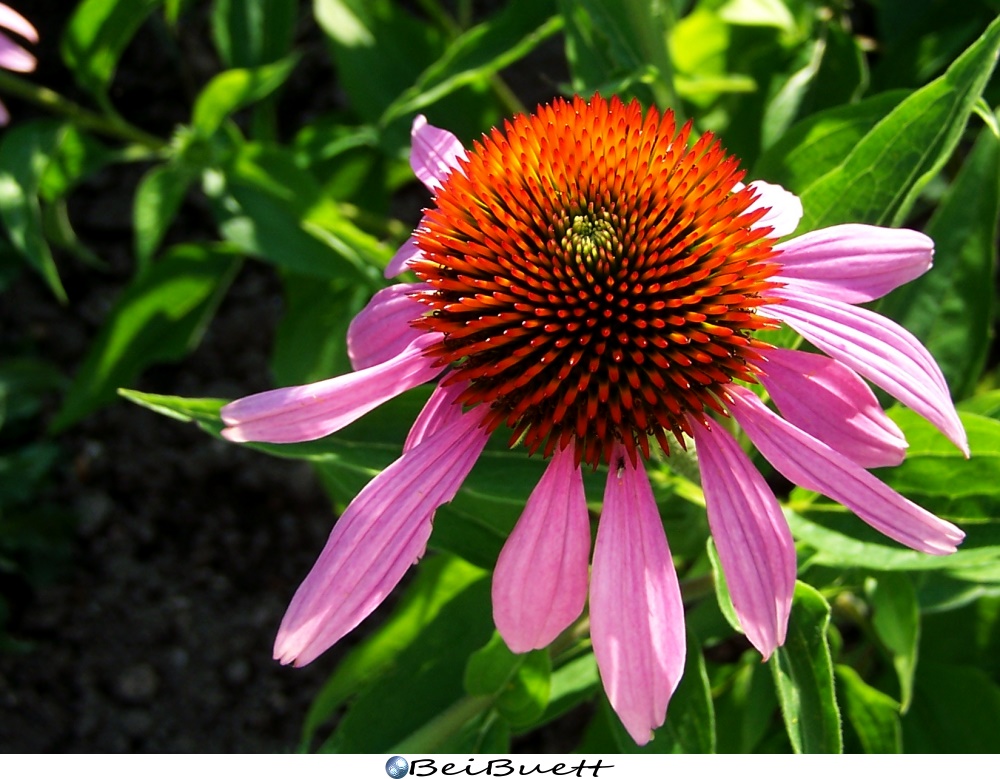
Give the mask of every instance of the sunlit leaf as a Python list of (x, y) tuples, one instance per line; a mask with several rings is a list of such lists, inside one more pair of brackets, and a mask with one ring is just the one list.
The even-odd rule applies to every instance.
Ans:
[(180, 359), (196, 346), (239, 265), (239, 258), (228, 250), (197, 245), (180, 245), (173, 249), (145, 275), (136, 279), (117, 301), (91, 344), (90, 349), (75, 377), (62, 408), (52, 424), (55, 430), (64, 429), (115, 397), (116, 388), (131, 383), (148, 365)]
[(958, 143), (967, 121), (993, 70), (1000, 42), (1000, 18), (978, 40), (952, 64), (944, 75), (912, 94), (863, 138), (839, 165), (800, 193), (805, 213), (799, 228), (802, 232), (833, 224), (854, 222), (887, 225), (900, 223), (927, 182), (941, 169)]
[(56, 145), (60, 128), (57, 124), (45, 121), (20, 124), (5, 132), (0, 143), (0, 217), (13, 245), (43, 278), (57, 298), (64, 301), (66, 296), (50, 249), (43, 235), (41, 209), (38, 196), (45, 169)]
[(212, 30), (216, 45), (226, 65), (231, 68), (250, 68), (266, 64), (286, 56), (292, 43), (298, 11), (298, 0), (214, 0), (212, 11)]
[(920, 612), (913, 583), (907, 574), (894, 572), (884, 572), (871, 580), (868, 589), (869, 598), (874, 611), (871, 622), (877, 636), (889, 652), (900, 684), (900, 711), (905, 714), (912, 700), (914, 674), (917, 666), (917, 656), (920, 634)]
[(840, 716), (834, 689), (833, 669), (827, 634), (830, 618), (830, 607), (821, 594), (802, 582), (797, 582), (785, 644), (777, 649), (770, 662), (786, 727), (795, 753), (838, 753), (842, 751), (842, 740)]
[(846, 719), (853, 729), (865, 752), (871, 754), (894, 754), (902, 751), (902, 735), (898, 704), (888, 696), (867, 684), (853, 668), (843, 665), (837, 665), (835, 670), (837, 683), (838, 697), (841, 702)]
[(399, 654), (420, 637), (421, 631), (434, 620), (444, 606), (472, 584), (485, 576), (486, 572), (454, 557), (436, 556), (422, 562), (400, 601), (386, 620), (360, 644), (352, 649), (339, 664), (312, 702), (303, 725), (301, 748), (307, 752), (313, 744), (316, 734), (352, 696), (393, 667)]
[(418, 77), (415, 84), (406, 90), (388, 106), (379, 123), (385, 126), (398, 117), (413, 114), (463, 86), (480, 81), (518, 60), (537, 47), (540, 43), (558, 32), (563, 26), (561, 17), (555, 15), (551, 0), (514, 0), (497, 15), (467, 31), (450, 43), (442, 55)]
[(188, 190), (195, 179), (195, 172), (178, 165), (164, 164), (152, 168), (144, 175), (136, 189), (133, 207), (133, 220), (135, 232), (135, 247), (138, 272), (142, 273), (147, 269), (179, 209)]
[(106, 94), (116, 70), (119, 58), (147, 16), (160, 5), (161, 0), (82, 0), (64, 30), (61, 45), (63, 59), (80, 86), (106, 104)]
[(297, 62), (297, 57), (290, 57), (258, 67), (228, 70), (214, 77), (199, 94), (194, 105), (192, 117), (192, 126), (205, 137), (214, 134), (226, 117), (236, 111), (268, 96), (284, 83)]
[(801, 193), (812, 183), (841, 164), (851, 151), (907, 94), (901, 90), (879, 94), (855, 104), (843, 105), (820, 112), (794, 125), (761, 155), (753, 170), (753, 178), (781, 184), (793, 192)]
[(978, 380), (988, 354), (994, 320), (996, 287), (994, 283), (997, 259), (997, 222), (1000, 215), (1000, 141), (990, 128), (983, 128), (976, 144), (924, 230), (935, 242), (935, 264), (928, 273), (896, 290), (879, 304), (879, 310), (909, 330), (931, 351), (941, 368), (955, 397), (960, 398), (970, 393)]

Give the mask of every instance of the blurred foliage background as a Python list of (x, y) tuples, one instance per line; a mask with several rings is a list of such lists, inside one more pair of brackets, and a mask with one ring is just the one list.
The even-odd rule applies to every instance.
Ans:
[[(294, 705), (279, 707), (295, 734), (263, 741), (248, 724), (244, 740), (151, 738), (157, 716), (140, 728), (132, 715), (149, 697), (110, 711), (101, 727), (123, 736), (102, 741), (81, 725), (52, 741), (22, 741), (42, 705), (78, 722), (95, 704), (34, 672), (31, 694), (13, 676), (63, 642), (58, 619), (40, 628), (30, 615), (51, 591), (82, 609), (87, 596), (64, 585), (103, 548), (82, 540), (79, 484), (103, 507), (100, 534), (129, 523), (142, 499), (142, 473), (129, 494), (90, 474), (81, 439), (114, 441), (113, 410), (128, 400), (218, 436), (220, 399), (347, 372), (344, 337), (350, 319), (385, 282), (382, 271), (430, 201), (408, 166), (410, 124), (418, 112), (468, 143), (505, 118), (558, 95), (616, 94), (672, 110), (720, 136), (753, 177), (780, 183), (803, 198), (803, 231), (845, 222), (915, 226), (937, 242), (934, 270), (876, 304), (925, 342), (943, 368), (971, 439), (973, 458), (967, 462), (920, 418), (898, 407), (890, 411), (911, 442), (906, 464), (877, 475), (910, 499), (963, 526), (968, 536), (957, 555), (931, 559), (882, 539), (842, 508), (798, 488), (781, 496), (799, 548), (799, 580), (787, 645), (765, 666), (739, 632), (717, 571), (698, 485), (660, 463), (651, 474), (686, 596), (689, 665), (662, 729), (646, 750), (679, 752), (996, 751), (1000, 744), (1000, 377), (994, 341), (1000, 163), (997, 0), (312, 0), (84, 0), (79, 3), (21, 3), (41, 34), (36, 73), (0, 72), (0, 91), (13, 116), (0, 143), (0, 589), (0, 748), (150, 749), (221, 748), (382, 752), (546, 750), (600, 752), (636, 749), (607, 706), (585, 634), (523, 657), (510, 654), (494, 634), (488, 601), (491, 566), (540, 472), (540, 464), (494, 440), (455, 501), (438, 512), (430, 555), (345, 647), (301, 676)], [(254, 474), (272, 467), (268, 455), (310, 463), (329, 511), (310, 520), (321, 529), (399, 450), (426, 392), (413, 391), (328, 439), (308, 445), (225, 447), (205, 435), (203, 446)], [(263, 490), (256, 478), (228, 480), (184, 454), (196, 492), (183, 482), (162, 487), (194, 525), (217, 520), (198, 496)], [(277, 603), (288, 600), (323, 540), (284, 524), (274, 529), (301, 553), (267, 584)], [(226, 520), (226, 533), (249, 533), (277, 511), (290, 471), (281, 471), (262, 500)], [(252, 290), (265, 296), (274, 316), (218, 325), (219, 311), (255, 311)], [(137, 664), (198, 699), (194, 675), (171, 675), (155, 661)], [(266, 535), (254, 552), (252, 574), (281, 566)], [(240, 706), (260, 690), (228, 671), (228, 699)], [(143, 543), (155, 548), (191, 527), (159, 522)], [(170, 593), (200, 600), (206, 591), (171, 577)], [(139, 551), (145, 577), (157, 578), (156, 556)], [(142, 443), (171, 463), (169, 439)], [(255, 627), (266, 637), (276, 630), (280, 609)], [(93, 641), (109, 628), (105, 612), (92, 617)], [(268, 637), (251, 651), (268, 663)], [(127, 607), (117, 618), (134, 634)], [(601, 495), (597, 473), (587, 495)]]

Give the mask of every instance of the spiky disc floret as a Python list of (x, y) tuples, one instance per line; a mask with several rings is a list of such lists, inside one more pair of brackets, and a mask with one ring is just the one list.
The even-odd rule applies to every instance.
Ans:
[(478, 143), (441, 186), (416, 238), (423, 255), (412, 268), (433, 290), (419, 296), (431, 310), (413, 326), (445, 334), (427, 353), (451, 369), (446, 382), (470, 382), (458, 401), (467, 405), (490, 404), (489, 429), (507, 424), (532, 452), (542, 447), (546, 455), (573, 443), (578, 461), (607, 463), (614, 442), (622, 442), (632, 458), (649, 455), (650, 436), (668, 449), (666, 433), (690, 432), (686, 416), (702, 417), (707, 409), (722, 410), (718, 399), (731, 381), (753, 381), (753, 360), (763, 345), (752, 337), (754, 331), (774, 325), (757, 308), (775, 299), (769, 277), (778, 270), (769, 229), (752, 227), (764, 212), (750, 209), (756, 197), (749, 188), (733, 191), (744, 174), (710, 133), (689, 145), (690, 123), (677, 131), (672, 112), (642, 111), (639, 104), (598, 98), (555, 101), (529, 116), (519, 116)]

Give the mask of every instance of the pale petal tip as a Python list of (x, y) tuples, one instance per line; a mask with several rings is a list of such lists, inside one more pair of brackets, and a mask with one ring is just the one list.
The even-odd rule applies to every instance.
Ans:
[(295, 633), (289, 634), (280, 629), (276, 638), (273, 653), (273, 659), (285, 666), (291, 666), (297, 668), (303, 667), (312, 662), (319, 653), (308, 655), (306, 651), (307, 646), (295, 641)]
[(649, 743), (654, 737), (654, 732), (647, 727), (635, 728), (631, 728), (623, 722), (623, 724), (629, 734), (638, 746), (642, 747)]
[(772, 228), (771, 237), (783, 237), (791, 234), (796, 230), (803, 215), (803, 208), (800, 198), (778, 185), (764, 181), (758, 180), (750, 182), (747, 186), (755, 192), (757, 199), (748, 211), (764, 208), (768, 209), (758, 220), (755, 226), (762, 227), (766, 226)]
[(245, 443), (249, 440), (244, 433), (239, 427), (227, 427), (220, 430), (220, 435), (226, 440), (235, 443)]
[(962, 454), (965, 459), (970, 459), (971, 455), (971, 451), (967, 434), (963, 426), (954, 409), (950, 409), (951, 413), (947, 415), (945, 423), (935, 425), (945, 436)]

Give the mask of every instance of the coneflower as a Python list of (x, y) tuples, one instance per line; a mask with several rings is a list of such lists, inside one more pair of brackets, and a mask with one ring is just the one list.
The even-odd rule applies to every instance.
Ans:
[[(597, 97), (554, 102), (494, 130), (466, 151), (453, 135), (416, 118), (411, 163), (435, 201), (386, 274), (412, 270), (419, 280), (382, 289), (352, 323), (348, 340), (354, 373), (310, 385), (266, 392), (233, 402), (221, 411), (230, 441), (304, 441), (331, 434), (402, 391), (435, 379), (438, 386), (413, 426), (401, 457), (368, 484), (340, 517), (320, 558), (295, 595), (278, 634), (275, 652), (281, 662), (309, 663), (372, 612), (425, 550), (436, 508), (452, 499), (495, 429), (508, 428), (511, 445), (551, 460), (501, 553), (493, 578), (494, 619), (500, 634), (516, 653), (544, 647), (583, 613), (589, 591), (591, 636), (605, 691), (630, 735), (642, 745), (662, 722), (686, 661), (683, 612), (676, 573), (644, 466), (653, 449), (696, 448), (710, 526), (742, 629), (765, 658), (783, 643), (796, 573), (794, 543), (776, 498), (726, 427), (733, 419), (777, 470), (793, 482), (839, 501), (882, 533), (912, 548), (934, 554), (953, 552), (964, 533), (893, 491), (865, 469), (901, 463), (906, 439), (880, 408), (865, 378), (930, 420), (967, 455), (967, 441), (937, 363), (912, 335), (888, 319), (855, 305), (881, 296), (930, 268), (934, 244), (919, 232), (859, 225), (829, 227), (777, 244), (795, 230), (802, 213), (800, 200), (779, 187), (756, 181), (744, 187), (739, 164), (710, 133), (690, 142), (691, 124), (676, 128), (673, 114)], [(590, 568), (590, 531), (581, 468), (608, 466), (606, 490)], [(774, 348), (757, 336), (785, 323), (829, 356)], [(781, 413), (774, 413), (749, 386), (761, 384)]]

